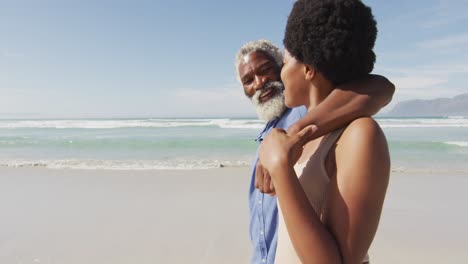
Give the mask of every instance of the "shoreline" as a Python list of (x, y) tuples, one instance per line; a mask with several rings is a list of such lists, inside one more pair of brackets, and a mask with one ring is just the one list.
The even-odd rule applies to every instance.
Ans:
[[(97, 172), (114, 173), (118, 174), (127, 173), (133, 173), (137, 172), (158, 174), (161, 173), (166, 172), (170, 174), (175, 173), (192, 172), (190, 171), (201, 172), (205, 171), (242, 170), (251, 170), (251, 166), (241, 165), (225, 165), (224, 163), (220, 163), (217, 167), (210, 167), (188, 168), (183, 167), (179, 168), (96, 168), (92, 167), (88, 168), (63, 167), (48, 167), (42, 164), (32, 165), (6, 166), (0, 165), (0, 171), (4, 170), (6, 171), (13, 170), (22, 170), (26, 171), (31, 170), (38, 170), (62, 172), (81, 172), (85, 173)], [(468, 177), (468, 170), (461, 168), (450, 169), (444, 168), (408, 168), (404, 166), (395, 166), (391, 168), (391, 175), (401, 176), (406, 174), (412, 177), (437, 176), (438, 175), (442, 176), (446, 175), (455, 176), (464, 176)]]

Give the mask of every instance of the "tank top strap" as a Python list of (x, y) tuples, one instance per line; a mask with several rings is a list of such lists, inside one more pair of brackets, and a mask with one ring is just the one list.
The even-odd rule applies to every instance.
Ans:
[(331, 149), (336, 143), (345, 129), (347, 127), (344, 127), (331, 132), (325, 136), (320, 144), (319, 148), (317, 149), (321, 164), (324, 164), (325, 160), (328, 155), (328, 154)]

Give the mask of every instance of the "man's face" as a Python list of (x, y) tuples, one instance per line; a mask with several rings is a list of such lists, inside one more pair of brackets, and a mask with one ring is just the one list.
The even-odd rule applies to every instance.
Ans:
[(283, 93), (284, 87), (280, 79), (280, 69), (273, 58), (265, 53), (260, 51), (254, 51), (245, 56), (243, 61), (239, 64), (239, 76), (243, 86), (244, 92), (248, 98), (250, 98), (256, 107), (257, 113), (261, 119), (269, 121), (280, 116), (285, 109)]
[[(274, 81), (280, 81), (280, 72), (281, 70), (275, 62), (273, 58), (265, 53), (260, 51), (255, 51), (246, 55), (243, 59), (239, 66), (239, 76), (245, 93), (247, 97), (252, 98), (256, 91), (261, 90), (267, 82)], [(260, 97), (260, 102), (264, 102), (272, 98), (275, 94), (270, 91), (265, 90)]]

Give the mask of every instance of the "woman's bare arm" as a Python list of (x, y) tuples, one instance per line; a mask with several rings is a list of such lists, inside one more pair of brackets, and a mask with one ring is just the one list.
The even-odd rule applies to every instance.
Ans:
[(289, 136), (278, 130), (272, 131), (262, 144), (260, 151), (260, 158), (272, 177), (287, 229), (295, 250), (303, 263), (339, 263), (354, 264), (361, 263), (373, 239), (378, 224), (388, 182), (390, 163), (387, 145), (383, 133), (375, 122), (369, 118), (364, 118), (355, 121), (345, 130), (336, 151), (336, 160), (337, 172), (331, 183), (330, 189), (327, 200), (326, 224), (322, 223), (310, 204), (299, 182), (292, 166), (296, 161), (290, 159), (298, 146), (302, 146), (305, 137)]
[(334, 89), (330, 95), (319, 105), (308, 111), (307, 115), (293, 125), (288, 130), (288, 134), (295, 134), (302, 130), (306, 126), (313, 124), (318, 127), (318, 131), (308, 140), (312, 140), (324, 135), (341, 127), (360, 117), (369, 117), (375, 114), (382, 108), (390, 102), (393, 96), (395, 89), (394, 85), (385, 77), (378, 75), (371, 75), (363, 79), (344, 84)]
[(338, 143), (335, 153), (336, 175), (332, 178), (327, 200), (326, 225), (337, 241), (343, 262), (347, 264), (361, 263), (366, 254), (375, 235), (378, 225), (389, 180), (390, 168), (390, 158), (387, 144), (384, 134), (376, 122), (370, 118), (361, 118), (351, 123), (344, 132)]

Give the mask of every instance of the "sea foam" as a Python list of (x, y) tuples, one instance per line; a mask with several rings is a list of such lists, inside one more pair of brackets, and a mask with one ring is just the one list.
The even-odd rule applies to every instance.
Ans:
[(460, 118), (400, 118), (380, 118), (382, 119), (376, 118), (377, 121), (381, 127), (386, 128), (468, 128), (468, 119)]
[(106, 170), (187, 170), (208, 169), (228, 167), (239, 167), (250, 166), (251, 162), (247, 160), (210, 160), (206, 159), (192, 160), (90, 160), (68, 159), (63, 159), (59, 160), (0, 160), (0, 167), (27, 168), (36, 167), (40, 167), (52, 169), (72, 169), (93, 170), (97, 170), (101, 169)]
[[(216, 127), (224, 129), (246, 129), (259, 130), (263, 128), (265, 124), (263, 120), (250, 119), (214, 118), (216, 119), (124, 119), (102, 120), (6, 120), (0, 121), (0, 129), (19, 129), (23, 128), (50, 129), (107, 129), (130, 128), (167, 128), (190, 127)], [(455, 116), (446, 118), (376, 118), (381, 127), (386, 128), (468, 128), (468, 118)]]
[(445, 144), (454, 145), (461, 147), (468, 147), (468, 141), (447, 141), (449, 142), (444, 142)]
[(44, 128), (67, 129), (104, 129), (127, 128), (162, 128), (185, 127), (199, 127), (216, 126), (220, 128), (254, 129), (260, 129), (264, 126), (264, 122), (259, 120), (237, 119), (134, 119), (136, 120), (129, 119), (127, 120), (16, 120), (0, 121), (0, 128), (14, 129), (19, 128)]

